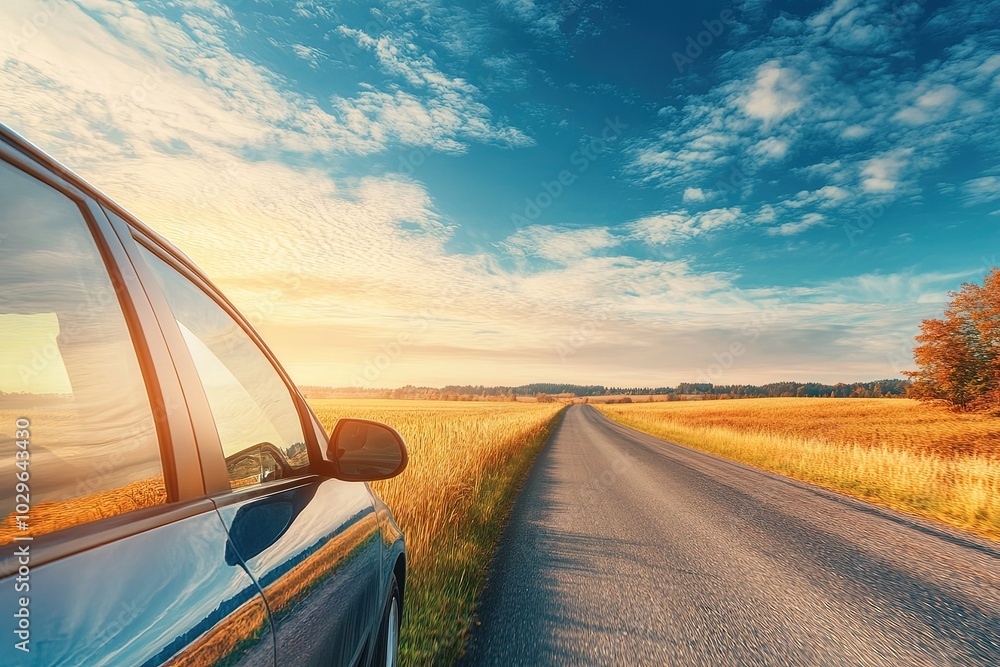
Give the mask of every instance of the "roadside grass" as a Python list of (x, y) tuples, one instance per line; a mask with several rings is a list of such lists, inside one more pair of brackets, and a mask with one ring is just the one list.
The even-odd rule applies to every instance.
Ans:
[(347, 399), (317, 399), (308, 401), (328, 431), (341, 416), (380, 420), (396, 428), (406, 440), (410, 453), (410, 465), (400, 477), (371, 485), (386, 502), (406, 535), (408, 564), (405, 617), (401, 637), (401, 664), (452, 665), (461, 654), (474, 618), (475, 605), (486, 581), (487, 571), (508, 514), (530, 466), (560, 419), (564, 406), (559, 404)]
[(994, 540), (1000, 537), (1000, 420), (978, 415), (960, 414), (908, 400), (820, 399), (793, 398), (639, 404), (601, 405), (594, 407), (619, 423), (677, 443), (825, 487), (983, 535)]

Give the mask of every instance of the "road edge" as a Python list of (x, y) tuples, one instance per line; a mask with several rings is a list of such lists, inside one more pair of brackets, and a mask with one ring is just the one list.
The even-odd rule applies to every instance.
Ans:
[(573, 404), (568, 404), (558, 411), (532, 443), (523, 450), (527, 453), (515, 474), (516, 481), (509, 486), (508, 495), (503, 502), (502, 517), (497, 521), (495, 538), (491, 541), (491, 555), (480, 586), (474, 596), (475, 603), (468, 623), (462, 633), (460, 650), (452, 664), (459, 665), (469, 652), (475, 629), (479, 624), (479, 614), (484, 600), (491, 587), (501, 545), (506, 536), (510, 520), (521, 501), (523, 491), (536, 468), (536, 462), (547, 448), (562, 425), (566, 414)]

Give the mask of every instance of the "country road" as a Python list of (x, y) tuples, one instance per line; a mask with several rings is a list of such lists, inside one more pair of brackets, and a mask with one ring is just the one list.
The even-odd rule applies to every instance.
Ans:
[(498, 551), (464, 665), (994, 665), (1000, 665), (1000, 544), (648, 436), (611, 422), (590, 406), (572, 406), (536, 464), (515, 507)]

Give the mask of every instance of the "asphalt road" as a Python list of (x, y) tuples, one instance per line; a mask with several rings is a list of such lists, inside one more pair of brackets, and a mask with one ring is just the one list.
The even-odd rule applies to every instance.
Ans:
[(1000, 544), (650, 437), (612, 422), (587, 405), (572, 406), (526, 482), (499, 548), (464, 665), (481, 665), (1000, 665)]

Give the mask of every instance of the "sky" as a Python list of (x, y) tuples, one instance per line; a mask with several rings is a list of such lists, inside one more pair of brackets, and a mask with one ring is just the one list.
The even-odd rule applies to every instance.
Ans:
[(973, 3), (912, 0), (669, 3), (562, 0), (323, 2), (238, 1), (5, 0), (0, 6), (0, 120), (97, 186), (187, 253), (251, 320), (299, 385), (378, 386), (562, 382), (658, 387), (683, 382), (858, 381), (895, 377), (913, 366), (911, 350), (921, 319), (940, 315), (951, 291), (1000, 262), (1000, 0)]

